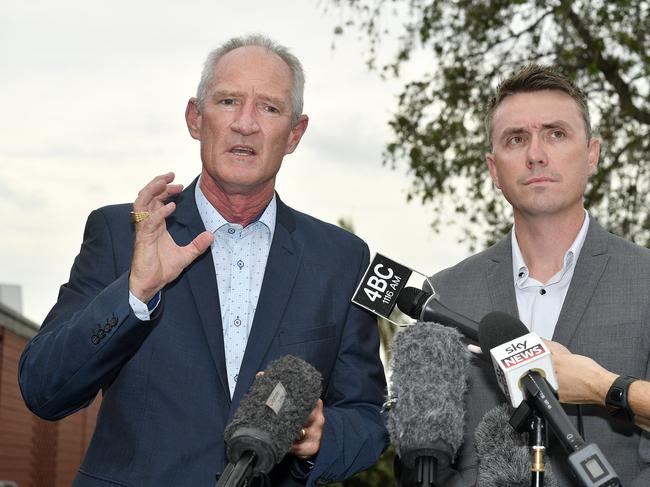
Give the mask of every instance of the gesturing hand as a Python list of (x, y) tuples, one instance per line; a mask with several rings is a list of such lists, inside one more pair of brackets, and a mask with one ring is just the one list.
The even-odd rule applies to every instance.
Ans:
[(174, 173), (170, 172), (156, 177), (141, 190), (133, 205), (133, 212), (151, 212), (148, 217), (136, 224), (136, 233), (133, 257), (130, 270), (129, 289), (137, 298), (146, 304), (161, 289), (168, 283), (172, 281), (195, 259), (208, 249), (213, 240), (213, 235), (207, 231), (201, 233), (187, 245), (183, 247), (177, 245), (168, 232), (165, 219), (174, 212), (176, 205), (172, 202), (165, 204), (164, 201), (171, 196), (180, 192), (184, 188), (179, 184), (171, 184), (174, 179)]

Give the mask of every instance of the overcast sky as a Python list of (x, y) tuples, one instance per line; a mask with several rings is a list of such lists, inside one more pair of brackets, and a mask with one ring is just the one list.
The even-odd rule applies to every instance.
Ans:
[(310, 0), (186, 1), (120, 0), (108, 2), (63, 0), (57, 2), (28, 0), (0, 4), (0, 107), (0, 212), (5, 228), (0, 239), (0, 283), (22, 285), (24, 315), (39, 323), (56, 300), (59, 285), (65, 282), (80, 245), (86, 217), (92, 209), (108, 204), (133, 201), (139, 189), (155, 176), (173, 169), (179, 182), (188, 185), (200, 171), (199, 145), (188, 135), (183, 115), (187, 99), (195, 93), (203, 60), (209, 51), (233, 35), (262, 32), (290, 48), (302, 60), (306, 73), (305, 111), (310, 117), (309, 128), (298, 149), (285, 159), (276, 186), (285, 203), (334, 224), (341, 216), (352, 220), (357, 233), (368, 242), (370, 249), (428, 274), (454, 264), (468, 253), (456, 243), (454, 228), (437, 235), (428, 228), (433, 208), (424, 209), (416, 202), (407, 204), (405, 196), (409, 183), (404, 167), (392, 170), (381, 165), (381, 151), (390, 134), (386, 123), (395, 107), (399, 83), (381, 81), (375, 73), (366, 72), (362, 45), (353, 34), (336, 38), (336, 50), (331, 49), (334, 28), (342, 17), (337, 9), (324, 10), (325, 1)]

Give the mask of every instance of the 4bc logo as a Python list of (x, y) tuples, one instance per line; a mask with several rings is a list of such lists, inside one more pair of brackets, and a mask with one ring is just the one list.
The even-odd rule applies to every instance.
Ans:
[(357, 289), (353, 298), (351, 301), (381, 316), (388, 318), (394, 308), (397, 301), (397, 297), (411, 275), (412, 270), (379, 254), (376, 254)]

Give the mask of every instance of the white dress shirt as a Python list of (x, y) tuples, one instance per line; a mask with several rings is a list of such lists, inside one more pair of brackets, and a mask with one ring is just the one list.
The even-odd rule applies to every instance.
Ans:
[(585, 215), (583, 224), (574, 241), (565, 254), (563, 268), (544, 284), (529, 276), (529, 271), (518, 244), (514, 226), (511, 233), (513, 272), (515, 291), (520, 320), (533, 332), (546, 339), (552, 339), (553, 333), (575, 270), (575, 265), (585, 240), (589, 224), (589, 217), (585, 209)]

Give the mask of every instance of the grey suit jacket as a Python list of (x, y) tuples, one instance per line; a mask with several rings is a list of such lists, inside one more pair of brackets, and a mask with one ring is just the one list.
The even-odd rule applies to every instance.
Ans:
[[(613, 372), (649, 379), (650, 335), (650, 251), (606, 232), (592, 217), (584, 245), (580, 253), (572, 280), (559, 317), (553, 339), (569, 348), (572, 352), (588, 356)], [(518, 317), (512, 270), (511, 236), (507, 236), (492, 247), (436, 274), (432, 279), (443, 303), (452, 309), (478, 321), (489, 312), (499, 310)], [(598, 445), (612, 464), (625, 487), (650, 487), (650, 436), (632, 424), (611, 418), (603, 408), (583, 405), (585, 439)], [(466, 400), (466, 422), (465, 441), (454, 464), (467, 486), (475, 485), (478, 461), (473, 442), (474, 430), (486, 411), (505, 400), (499, 389), (490, 363), (473, 357), (469, 375), (469, 390)], [(576, 485), (566, 464), (564, 451), (552, 437), (549, 455), (561, 486)], [(567, 412), (575, 422), (575, 406), (566, 406)]]

